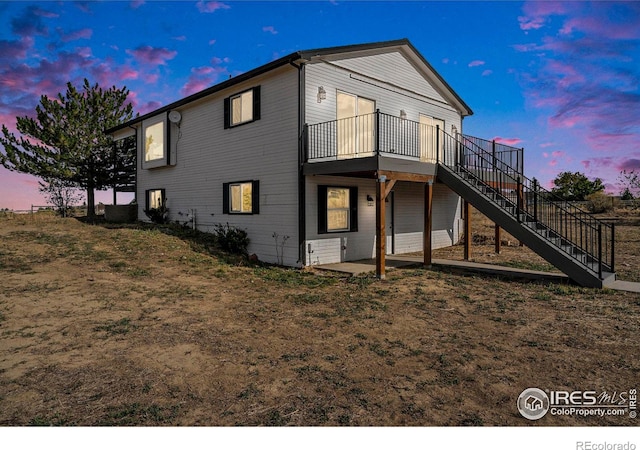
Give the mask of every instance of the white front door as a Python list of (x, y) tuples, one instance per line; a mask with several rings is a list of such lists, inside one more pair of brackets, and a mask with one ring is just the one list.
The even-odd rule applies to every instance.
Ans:
[(369, 156), (373, 156), (374, 146), (374, 120), (375, 102), (371, 100), (354, 95), (342, 92), (337, 92), (337, 156), (339, 159)]

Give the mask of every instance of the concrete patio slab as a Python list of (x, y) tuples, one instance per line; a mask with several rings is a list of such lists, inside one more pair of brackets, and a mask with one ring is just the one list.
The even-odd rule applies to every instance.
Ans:
[[(570, 280), (565, 274), (559, 273), (538, 271), (467, 261), (463, 261), (439, 259), (432, 259), (433, 266), (453, 270), (513, 278), (540, 280), (546, 280), (554, 282), (569, 282)], [(317, 269), (346, 274), (353, 276), (375, 272), (375, 259), (367, 259), (350, 262), (336, 263), (313, 266)], [(412, 255), (388, 255), (385, 262), (387, 270), (404, 267), (419, 266), (424, 262), (422, 256)], [(606, 288), (640, 294), (640, 283), (616, 280)]]

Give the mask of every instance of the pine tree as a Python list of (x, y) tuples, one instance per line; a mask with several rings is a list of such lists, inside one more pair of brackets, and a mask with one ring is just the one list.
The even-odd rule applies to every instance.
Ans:
[(96, 84), (92, 86), (85, 78), (81, 91), (68, 82), (66, 94), (59, 93), (55, 99), (42, 95), (34, 118), (26, 116), (17, 118), (17, 128), (21, 136), (17, 137), (3, 125), (0, 143), (4, 148), (4, 153), (0, 152), (0, 164), (10, 170), (30, 174), (45, 180), (56, 180), (69, 183), (85, 190), (87, 194), (87, 216), (92, 219), (95, 215), (94, 191), (124, 185), (132, 178), (135, 167), (135, 153), (130, 145), (114, 145), (110, 137), (105, 135), (103, 131), (131, 119), (133, 115), (133, 106), (126, 101), (129, 92), (127, 88), (118, 89), (114, 86), (105, 91)]

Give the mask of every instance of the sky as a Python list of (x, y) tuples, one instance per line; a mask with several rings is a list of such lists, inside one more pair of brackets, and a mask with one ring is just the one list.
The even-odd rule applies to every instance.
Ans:
[[(558, 172), (575, 171), (603, 179), (610, 193), (619, 194), (619, 175), (622, 170), (640, 170), (640, 2), (462, 1), (260, 1), (132, 1), (46, 1), (40, 2), (0, 1), (0, 123), (16, 133), (16, 116), (33, 116), (41, 95), (53, 96), (66, 90), (67, 81), (79, 86), (84, 78), (104, 86), (128, 87), (135, 111), (142, 114), (298, 50), (407, 38), (475, 112), (464, 121), (464, 133), (525, 148), (525, 174), (549, 188)], [(0, 166), (0, 208), (29, 209), (32, 204), (45, 204), (35, 177), (10, 172)], [(112, 204), (112, 192), (97, 192), (96, 200)], [(129, 202), (131, 194), (119, 194), (118, 202)]]

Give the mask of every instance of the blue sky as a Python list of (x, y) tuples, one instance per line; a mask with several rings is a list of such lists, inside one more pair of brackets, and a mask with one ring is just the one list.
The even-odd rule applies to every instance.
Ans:
[[(498, 138), (509, 144), (525, 148), (525, 173), (548, 185), (559, 172), (569, 170), (603, 178), (610, 191), (618, 194), (617, 179), (621, 170), (640, 169), (640, 2), (557, 2), (545, 1), (447, 2), (289, 1), (133, 1), (24, 2), (18, 1), (0, 2), (0, 123), (15, 131), (15, 116), (32, 115), (41, 95), (52, 96), (64, 90), (67, 81), (79, 84), (85, 77), (104, 86), (128, 86), (136, 112), (144, 113), (296, 50), (408, 38), (475, 112), (463, 122), (465, 133), (489, 139)], [(43, 202), (38, 193), (36, 178), (0, 170), (0, 208), (24, 209)], [(98, 193), (97, 199), (111, 203), (110, 193)]]

